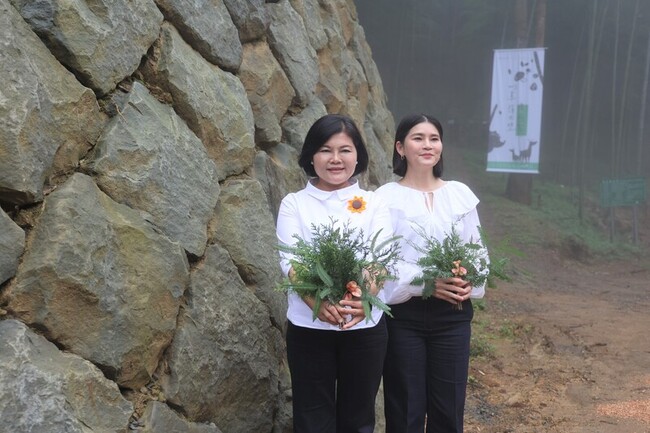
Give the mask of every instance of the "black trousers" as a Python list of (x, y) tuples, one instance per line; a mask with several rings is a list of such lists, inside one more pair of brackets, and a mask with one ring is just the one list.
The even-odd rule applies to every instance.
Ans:
[(383, 316), (379, 323), (371, 328), (338, 332), (298, 327), (289, 322), (286, 336), (288, 361), (291, 375), (293, 399), (293, 433), (373, 433), (375, 423), (375, 400), (380, 384), (387, 343), (386, 320)]
[(386, 421), (386, 433), (423, 433), (426, 429), (426, 433), (462, 433), (465, 398), (468, 375), (471, 328), (473, 313), (471, 301), (464, 302), (462, 311), (457, 310), (448, 302), (433, 298), (423, 300), (417, 296), (402, 304), (391, 305), (392, 318), (387, 319), (389, 342), (383, 377)]

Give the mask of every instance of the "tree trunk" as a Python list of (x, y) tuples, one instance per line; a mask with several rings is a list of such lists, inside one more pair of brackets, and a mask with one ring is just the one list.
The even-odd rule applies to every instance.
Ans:
[(597, 24), (598, 8), (599, 2), (597, 0), (593, 3), (588, 42), (587, 57), (584, 90), (585, 88), (585, 110), (582, 122), (579, 126), (580, 130), (580, 136), (578, 158), (578, 192), (579, 196), (578, 209), (579, 220), (583, 222), (583, 216), (585, 193), (586, 189), (585, 184), (585, 169), (586, 151), (590, 136), (593, 132), (591, 127), (592, 111), (592, 101), (596, 60), (598, 48), (597, 37)]
[[(567, 101), (559, 149), (557, 153), (556, 160), (554, 164), (555, 171), (554, 176), (555, 181), (559, 183), (564, 183), (571, 182), (573, 185), (576, 181), (574, 176), (575, 170), (573, 166), (576, 160), (575, 150), (577, 146), (573, 146), (574, 153), (573, 158), (567, 158), (562, 156), (569, 155), (568, 136), (570, 131), (575, 134), (576, 130), (574, 126), (576, 122), (573, 118), (573, 113), (580, 113), (581, 105), (576, 112), (574, 108), (575, 100), (579, 99), (576, 95), (579, 87), (577, 83), (579, 72), (579, 67), (582, 63), (581, 52), (581, 47), (586, 31), (586, 25), (583, 23), (575, 56), (569, 89), (568, 101)], [(565, 173), (571, 173), (569, 178), (566, 177)], [(572, 139), (572, 143), (576, 143), (576, 139)], [(578, 105), (582, 102), (580, 98)], [(570, 169), (566, 168), (568, 164)]]
[[(506, 197), (513, 201), (528, 205), (532, 205), (532, 194), (533, 174), (527, 173), (510, 173), (508, 176), (506, 190)], [(525, 48), (528, 44), (528, 37), (530, 28), (533, 24), (528, 22), (528, 4), (527, 0), (516, 0), (515, 7), (515, 20), (517, 39), (517, 48)], [(544, 46), (544, 33), (546, 10), (546, 0), (535, 0), (535, 46), (540, 47)]]
[(528, 44), (528, 0), (515, 0), (515, 18), (516, 40), (516, 48), (525, 48)]
[(635, 1), (635, 7), (633, 16), (629, 42), (626, 57), (626, 61), (623, 80), (623, 86), (621, 94), (621, 99), (619, 113), (618, 132), (617, 141), (611, 144), (615, 150), (615, 158), (614, 162), (615, 166), (615, 174), (618, 178), (622, 170), (621, 171), (622, 154), (625, 152), (624, 139), (626, 129), (626, 109), (628, 93), (628, 87), (630, 76), (630, 69), (632, 61), (632, 51), (635, 31), (637, 23), (639, 8), (639, 0)]
[(644, 76), (642, 90), (641, 106), (640, 111), (638, 141), (636, 174), (641, 177), (643, 164), (643, 153), (645, 129), (645, 116), (648, 97), (648, 89), (650, 70), (650, 31), (648, 35), (646, 58)]
[(545, 40), (545, 33), (546, 11), (546, 0), (538, 0), (536, 5), (535, 16), (536, 27), (535, 28), (535, 46), (540, 47), (544, 46)]
[(616, 146), (618, 134), (617, 129), (616, 115), (617, 85), (618, 59), (618, 55), (620, 32), (619, 33), (620, 23), (620, 0), (617, 4), (615, 25), (613, 54), (612, 65), (612, 93), (611, 116), (611, 134), (610, 161), (609, 176), (611, 179), (615, 178), (616, 168), (615, 159), (616, 161)]

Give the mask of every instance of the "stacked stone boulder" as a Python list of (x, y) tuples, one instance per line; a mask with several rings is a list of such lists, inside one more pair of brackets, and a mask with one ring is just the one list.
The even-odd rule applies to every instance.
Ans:
[(362, 129), (371, 157), (370, 169), (360, 180), (369, 189), (388, 180), (393, 122), (378, 73), (351, 0), (41, 0), (0, 0), (0, 235), (0, 413), (4, 431), (130, 432), (291, 432), (291, 399), (284, 345), (286, 297), (274, 289), (281, 278), (275, 241), (275, 217), (282, 196), (303, 187), (307, 179), (295, 163), (305, 134), (312, 122), (327, 112), (349, 114)]

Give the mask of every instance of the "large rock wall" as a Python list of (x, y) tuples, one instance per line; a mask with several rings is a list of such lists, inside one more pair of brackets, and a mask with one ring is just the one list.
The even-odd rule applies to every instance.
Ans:
[(283, 195), (303, 187), (306, 179), (295, 162), (306, 132), (315, 119), (329, 112), (351, 115), (365, 135), (372, 162), (360, 182), (371, 188), (388, 180), (393, 120), (386, 106), (381, 81), (351, 0), (0, 0), (0, 363), (0, 414), (3, 432), (129, 432), (291, 432), (291, 394), (284, 349), (286, 298), (273, 289), (280, 278), (273, 220)]

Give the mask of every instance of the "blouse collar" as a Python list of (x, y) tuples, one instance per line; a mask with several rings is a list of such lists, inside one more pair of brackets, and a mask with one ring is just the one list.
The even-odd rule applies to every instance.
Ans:
[(403, 189), (413, 192), (421, 194), (422, 193), (435, 193), (442, 190), (447, 186), (448, 182), (449, 181), (443, 181), (442, 185), (435, 189), (427, 191), (420, 190), (406, 185), (404, 185), (398, 182), (394, 182), (397, 186)]
[(328, 191), (322, 190), (314, 186), (313, 182), (315, 182), (317, 178), (313, 178), (308, 181), (305, 189), (308, 194), (320, 200), (326, 200), (334, 196), (338, 197), (340, 199), (346, 199), (356, 194), (358, 195), (361, 189), (358, 180), (353, 178), (350, 179), (351, 185), (332, 191)]

